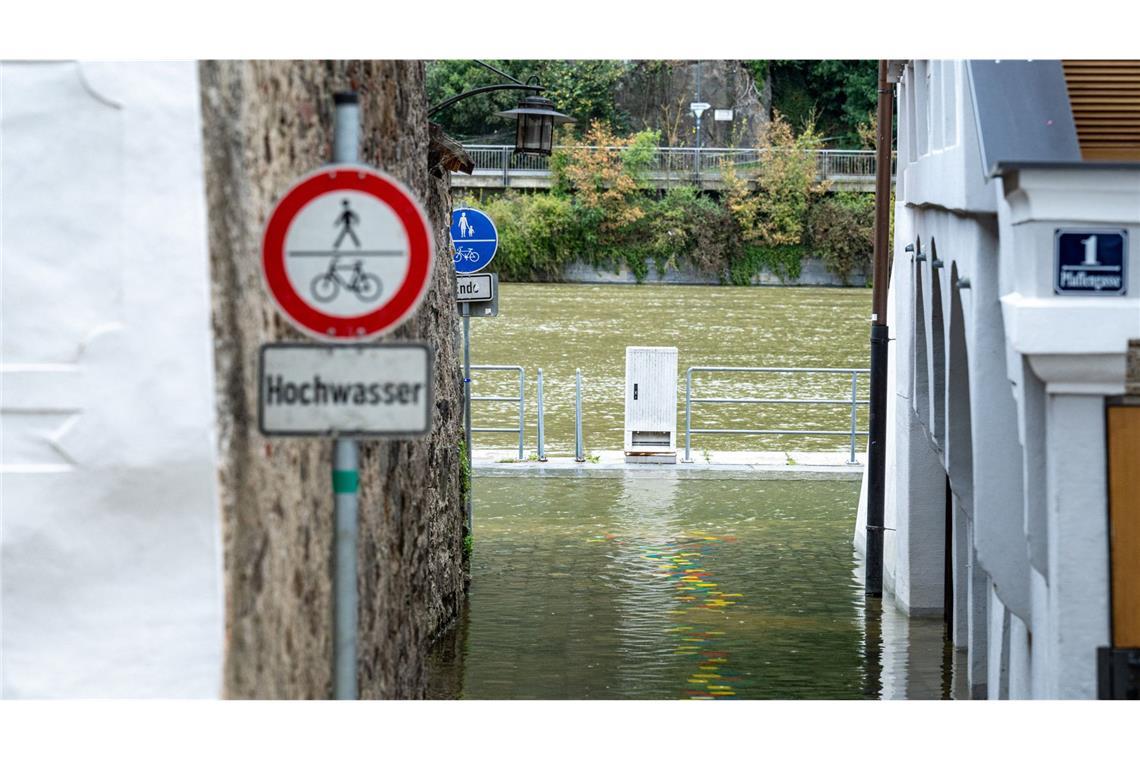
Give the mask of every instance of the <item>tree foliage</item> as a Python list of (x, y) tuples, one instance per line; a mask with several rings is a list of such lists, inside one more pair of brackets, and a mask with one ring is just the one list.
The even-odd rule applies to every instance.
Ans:
[[(626, 62), (603, 60), (574, 61), (560, 60), (487, 60), (489, 64), (525, 83), (531, 76), (537, 76), (540, 84), (546, 88), (541, 94), (554, 102), (555, 108), (577, 119), (576, 132), (580, 134), (595, 120), (603, 121), (619, 132), (623, 132), (628, 118), (618, 110), (614, 97), (618, 82), (628, 69)], [(488, 93), (465, 99), (436, 114), (433, 119), (456, 139), (495, 142), (512, 142), (514, 137), (514, 123), (495, 114), (514, 107), (528, 93), (520, 90)], [(510, 82), (470, 60), (438, 60), (427, 63), (426, 85), (430, 104), (435, 105), (450, 97), (480, 86)]]
[[(810, 151), (819, 147), (820, 138), (810, 124), (798, 136), (778, 114), (764, 138), (765, 158), (757, 169), (756, 181), (748, 181), (727, 164), (722, 167), (723, 191), (715, 197), (691, 185), (674, 186), (662, 194), (651, 192), (644, 181), (659, 134), (647, 131), (623, 138), (613, 134), (603, 122), (594, 122), (582, 138), (566, 137), (551, 159), (556, 182), (550, 194), (513, 192), (470, 201), (493, 216), (500, 234), (499, 251), (492, 265), (505, 280), (557, 280), (569, 262), (582, 262), (599, 269), (626, 266), (641, 280), (648, 275), (652, 261), (660, 273), (667, 267), (689, 267), (731, 284), (748, 284), (764, 270), (787, 280), (798, 278), (803, 255), (818, 254), (830, 269), (845, 279), (869, 262), (873, 196), (856, 194), (827, 195), (827, 186), (818, 180), (815, 157)], [(596, 150), (590, 145), (614, 145), (612, 150)]]
[[(877, 63), (873, 60), (751, 60), (742, 62), (760, 89), (771, 79), (774, 109), (781, 111), (797, 131), (810, 121), (831, 148), (861, 148), (860, 129), (869, 123), (876, 106)], [(583, 135), (593, 121), (602, 121), (618, 136), (629, 136), (634, 118), (618, 106), (615, 97), (621, 83), (659, 89), (674, 62), (663, 61), (635, 62), (608, 60), (488, 60), (491, 64), (523, 82), (536, 75), (557, 109), (577, 119), (573, 134)], [(517, 90), (480, 95), (460, 102), (433, 117), (451, 136), (468, 141), (509, 142), (513, 139), (513, 123), (494, 114), (514, 107), (525, 93)], [(507, 81), (470, 60), (435, 60), (427, 64), (427, 90), (430, 103), (434, 104), (475, 87)], [(661, 131), (666, 144), (678, 144), (680, 128), (688, 123), (691, 93), (667, 93), (663, 90), (656, 94), (660, 101), (650, 125)]]
[(750, 63), (754, 74), (765, 69), (772, 82), (773, 92), (773, 109), (781, 111), (795, 127), (812, 122), (821, 134), (833, 140), (829, 147), (842, 148), (861, 148), (860, 127), (870, 121), (876, 108), (877, 94), (877, 60), (782, 60)]

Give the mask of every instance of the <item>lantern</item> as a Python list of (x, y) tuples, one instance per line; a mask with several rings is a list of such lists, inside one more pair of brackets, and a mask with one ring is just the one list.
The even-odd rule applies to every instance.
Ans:
[(528, 96), (520, 101), (517, 108), (502, 112), (497, 115), (506, 117), (517, 116), (515, 152), (527, 154), (552, 155), (554, 123), (574, 123), (574, 119), (553, 109), (551, 100), (537, 96)]

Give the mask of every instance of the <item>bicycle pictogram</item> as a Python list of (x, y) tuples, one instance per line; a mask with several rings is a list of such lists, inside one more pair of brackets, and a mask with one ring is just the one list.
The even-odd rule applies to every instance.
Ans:
[[(342, 287), (356, 295), (361, 301), (375, 301), (383, 291), (382, 281), (375, 274), (363, 272), (363, 263), (360, 259), (351, 264), (339, 264), (340, 255), (332, 257), (327, 271), (314, 278), (311, 285), (311, 292), (316, 300), (323, 303), (331, 301), (338, 295)], [(339, 273), (345, 271), (351, 272), (351, 276), (347, 279)]]
[(455, 263), (459, 264), (463, 259), (473, 263), (479, 259), (479, 254), (474, 249), (457, 246), (453, 257)]

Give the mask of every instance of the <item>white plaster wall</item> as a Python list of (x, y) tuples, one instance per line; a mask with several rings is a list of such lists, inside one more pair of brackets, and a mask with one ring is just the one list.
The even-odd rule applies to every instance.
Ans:
[(1055, 658), (1045, 687), (1050, 697), (1091, 699), (1096, 697), (1095, 649), (1109, 645), (1108, 558), (1103, 397), (1079, 395), (1050, 395), (1047, 406), (1048, 467), (1048, 519), (1049, 548), (1048, 606), (1052, 623), (1048, 630), (1050, 654)]
[(2, 689), (4, 697), (216, 697), (220, 693), (223, 634), (222, 571), (213, 425), (213, 382), (204, 186), (196, 66), (193, 62), (142, 64), (3, 63), (0, 74), (2, 318), (2, 496), (0, 578), (2, 589)]

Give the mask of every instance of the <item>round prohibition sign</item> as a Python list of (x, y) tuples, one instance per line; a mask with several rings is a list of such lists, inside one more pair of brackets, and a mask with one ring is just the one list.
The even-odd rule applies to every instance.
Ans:
[(355, 341), (376, 337), (396, 328), (415, 312), (429, 287), (435, 248), (426, 214), (409, 190), (397, 180), (378, 170), (363, 165), (336, 165), (320, 169), (300, 178), (275, 205), (265, 227), (262, 248), (262, 268), (266, 286), (280, 310), (298, 329), (320, 339), (332, 341)]

